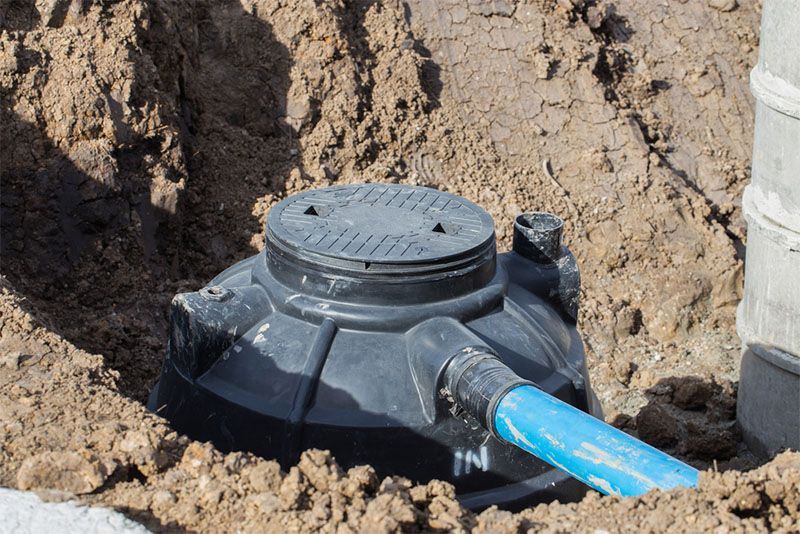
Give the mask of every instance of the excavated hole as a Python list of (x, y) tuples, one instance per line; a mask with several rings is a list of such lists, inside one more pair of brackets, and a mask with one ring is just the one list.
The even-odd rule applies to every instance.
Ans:
[[(197, 13), (199, 49), (170, 53), (188, 44), (155, 22), (145, 41), (161, 79), (153, 80), (152, 67), (137, 66), (132, 76), (136, 109), (157, 101), (153, 93), (145, 94), (143, 88), (155, 83), (166, 93), (176, 86), (180, 124), (173, 142), (182, 146), (186, 169), (168, 168), (164, 174), (169, 182), (182, 175), (188, 179), (174, 212), (150, 202), (151, 193), (159, 194), (153, 183), (153, 162), (169, 160), (159, 152), (168, 136), (126, 140), (125, 147), (114, 145), (113, 161), (120, 173), (103, 182), (85, 172), (89, 162), (57, 148), (63, 140), (48, 139), (41, 124), (6, 113), (15, 104), (4, 97), (2, 123), (31, 153), (30, 166), (3, 175), (2, 271), (17, 290), (24, 294), (39, 318), (78, 347), (104, 356), (109, 367), (120, 372), (120, 391), (142, 402), (159, 373), (167, 337), (167, 309), (173, 294), (199, 288), (220, 271), (256, 251), (250, 242), (262, 229), (252, 206), (269, 194), (278, 197), (298, 186), (286, 185), (291, 170), (299, 168), (301, 180), (307, 177), (299, 144), (278, 117), (284, 115), (293, 57), (274, 37), (269, 25), (232, 3), (219, 10)], [(376, 61), (361, 27), (362, 4), (337, 14), (351, 49), (337, 52), (354, 56), (361, 72), (354, 98), (357, 122), (374, 114), (371, 94), (377, 82), (369, 71)], [(618, 83), (630, 65), (630, 57), (611, 46), (603, 47), (594, 75), (605, 85), (607, 101), (614, 103), (625, 98)], [(439, 100), (442, 87), (436, 57), (409, 34), (409, 45), (425, 59), (423, 71), (429, 101), (427, 111), (450, 105)], [(5, 25), (11, 30), (30, 30), (39, 24), (34, 7), (16, 3), (24, 9), (6, 14)], [(19, 52), (20, 69), (47, 76), (38, 66), (49, 57), (32, 46)], [(355, 169), (366, 169), (385, 148), (376, 143), (362, 147)], [(310, 118), (300, 132), (310, 132), (323, 115), (322, 102), (312, 98)], [(661, 394), (652, 403), (665, 406), (669, 415), (680, 420), (690, 419)], [(199, 53), (220, 72), (211, 77), (191, 63)], [(635, 335), (643, 325), (641, 309), (635, 308), (627, 332)], [(331, 145), (346, 153), (344, 129), (332, 133)], [(598, 33), (607, 45), (618, 39), (605, 24)], [(336, 163), (332, 148), (325, 148), (311, 173), (322, 161)], [(478, 196), (472, 185), (458, 182), (453, 186)], [(654, 423), (662, 423), (664, 410), (652, 410)], [(548, 78), (556, 75), (557, 59), (547, 72)], [(399, 106), (413, 108), (413, 100), (399, 100)], [(274, 151), (252, 156), (264, 147), (277, 147)], [(654, 93), (668, 86), (653, 81)], [(325, 166), (325, 180), (337, 176)], [(227, 90), (213, 99), (208, 97), (218, 90)], [(229, 153), (229, 159), (219, 159), (219, 153)], [(608, 296), (620, 298), (613, 287)], [(236, 56), (239, 49), (253, 55)], [(368, 139), (378, 127), (370, 125)], [(435, 178), (432, 183), (443, 183), (447, 178)], [(254, 55), (266, 49), (265, 58)]]
[[(169, 303), (176, 293), (198, 290), (223, 269), (255, 253), (263, 222), (252, 211), (261, 199), (283, 197), (291, 168), (304, 173), (298, 137), (284, 122), (293, 60), (287, 47), (275, 38), (272, 26), (236, 4), (223, 9), (198, 4), (196, 51), (176, 47), (175, 27), (156, 10), (152, 23), (142, 34), (149, 60), (134, 62), (128, 75), (137, 89), (137, 106), (164, 106), (154, 134), (131, 134), (133, 120), (109, 97), (110, 112), (129, 139), (109, 152), (53, 138), (44, 125), (13, 113), (15, 94), (3, 95), (3, 125), (22, 145), (31, 147), (29, 154), (3, 166), (2, 241), (3, 272), (13, 287), (28, 299), (39, 318), (80, 349), (103, 356), (107, 366), (119, 373), (118, 385), (121, 393), (143, 403), (158, 377), (166, 349)], [(25, 64), (20, 68), (46, 70), (45, 55), (24, 52)], [(204, 295), (211, 300), (226, 298), (212, 287)], [(149, 87), (155, 86), (165, 91), (178, 87), (178, 94), (164, 96)], [(169, 116), (171, 96), (178, 98), (174, 116)]]

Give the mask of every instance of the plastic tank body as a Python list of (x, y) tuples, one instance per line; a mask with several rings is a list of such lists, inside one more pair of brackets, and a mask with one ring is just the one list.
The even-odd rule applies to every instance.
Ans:
[(800, 301), (800, 54), (800, 7), (795, 0), (767, 0), (763, 9), (759, 63), (751, 72), (751, 88), (756, 100), (756, 116), (751, 183), (744, 192), (743, 207), (748, 226), (744, 298), (738, 310), (737, 329), (743, 343), (742, 369), (738, 394), (737, 417), (748, 445), (759, 454), (771, 455), (783, 448), (800, 449)]
[(435, 478), (453, 482), (464, 505), (479, 509), (494, 504), (513, 508), (541, 501), (578, 499), (586, 490), (581, 483), (508, 443), (502, 443), (454, 404), (441, 387), (447, 360), (467, 346), (489, 349), (519, 376), (536, 383), (542, 390), (586, 412), (600, 416), (599, 406), (589, 387), (583, 346), (575, 325), (580, 280), (574, 257), (561, 243), (562, 222), (554, 215), (535, 213), (519, 216), (515, 224), (514, 251), (497, 255), (493, 221), (484, 210), (463, 198), (427, 188), (401, 185), (362, 184), (314, 190), (287, 198), (269, 211), (265, 251), (226, 270), (198, 292), (177, 295), (172, 304), (169, 348), (161, 378), (149, 405), (191, 438), (212, 441), (222, 450), (245, 450), (278, 460), (288, 469), (305, 449), (329, 449), (344, 468), (369, 463), (382, 475), (397, 474), (422, 482)]

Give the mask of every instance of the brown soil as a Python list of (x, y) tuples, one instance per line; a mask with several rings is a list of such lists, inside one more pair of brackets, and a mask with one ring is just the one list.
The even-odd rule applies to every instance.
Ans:
[(516, 515), (490, 510), (476, 516), (459, 508), (448, 485), (436, 481), (416, 487), (401, 479), (379, 480), (368, 466), (343, 473), (325, 453), (310, 452), (286, 475), (274, 463), (237, 453), (226, 455), (177, 435), (140, 405), (157, 376), (164, 350), (167, 303), (180, 289), (196, 289), (217, 272), (263, 247), (263, 225), (268, 208), (290, 193), (334, 183), (385, 181), (428, 185), (469, 197), (491, 211), (501, 243), (508, 246), (512, 217), (527, 208), (556, 212), (567, 218), (567, 240), (581, 262), (584, 290), (580, 325), (590, 357), (591, 377), (611, 422), (700, 467), (751, 467), (755, 462), (739, 441), (734, 422), (738, 352), (733, 313), (741, 292), (744, 230), (738, 200), (748, 175), (753, 116), (746, 71), (755, 63), (760, 3), (722, 1), (669, 3), (553, 1), (465, 3), (271, 0), (204, 0), (184, 1), (10, 0), (0, 5), (0, 89), (2, 121), (2, 293), (0, 303), (0, 485), (46, 489), (51, 499), (79, 495), (88, 502), (114, 506), (154, 528), (204, 530), (313, 528), (374, 531), (413, 528), (672, 530), (799, 529), (800, 455), (787, 453), (755, 471), (705, 474), (700, 488), (622, 500), (593, 495), (576, 505), (543, 505)]

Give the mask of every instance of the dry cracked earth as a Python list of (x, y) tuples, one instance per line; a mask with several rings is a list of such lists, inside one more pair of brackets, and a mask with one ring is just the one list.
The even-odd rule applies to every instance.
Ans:
[[(760, 2), (740, 0), (636, 1), (630, 0), (487, 1), (123, 0), (4, 0), (0, 5), (0, 210), (0, 485), (35, 490), (52, 500), (74, 499), (115, 508), (157, 531), (257, 531), (322, 529), (335, 532), (418, 530), (534, 531), (619, 530), (664, 531), (797, 531), (800, 527), (800, 455), (787, 452), (764, 464), (742, 445), (734, 423), (739, 346), (734, 327), (735, 307), (741, 295), (745, 233), (739, 198), (748, 178), (754, 105), (746, 82), (757, 57)], [(552, 211), (566, 219), (566, 240), (578, 258), (584, 282), (580, 326), (589, 357), (591, 378), (611, 423), (707, 471), (698, 490), (659, 492), (624, 500), (592, 493), (580, 503), (540, 505), (515, 514), (493, 508), (477, 514), (461, 508), (447, 483), (386, 477), (367, 466), (342, 471), (328, 453), (309, 450), (287, 474), (274, 462), (242, 453), (224, 454), (179, 435), (141, 405), (156, 379), (165, 348), (167, 304), (175, 293), (200, 287), (219, 271), (263, 248), (265, 214), (280, 199), (307, 188), (366, 181), (421, 184), (462, 195), (485, 207), (495, 219), (501, 247), (509, 246), (512, 217), (524, 210)]]

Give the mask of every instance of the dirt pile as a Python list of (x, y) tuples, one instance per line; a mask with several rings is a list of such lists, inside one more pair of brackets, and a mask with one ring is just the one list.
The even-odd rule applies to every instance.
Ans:
[[(517, 514), (490, 509), (477, 515), (462, 508), (454, 498), (453, 487), (437, 480), (420, 486), (400, 478), (379, 479), (367, 465), (342, 471), (327, 452), (306, 451), (297, 466), (282, 474), (277, 463), (241, 453), (221, 454), (208, 444), (195, 443), (177, 435), (135, 401), (121, 397), (115, 385), (116, 373), (108, 371), (101, 359), (81, 351), (37, 323), (26, 311), (23, 298), (4, 287), (0, 296), (4, 352), (21, 355), (15, 365), (7, 365), (0, 384), (0, 483), (40, 491), (48, 500), (62, 500), (81, 495), (84, 502), (115, 507), (153, 529), (225, 530), (301, 530), (318, 529), (374, 532), (425, 529), (496, 531), (546, 530), (559, 532), (597, 528), (616, 530), (627, 526), (652, 530), (695, 530), (718, 527), (733, 530), (787, 531), (800, 526), (800, 453), (786, 453), (759, 469), (743, 474), (734, 471), (703, 474), (699, 491), (682, 490), (623, 500), (592, 494), (580, 503), (542, 505)], [(702, 386), (681, 386), (672, 397), (674, 403), (692, 405), (718, 392), (704, 393)]]
[[(567, 220), (567, 238), (581, 264), (584, 285), (581, 322), (595, 386), (613, 423), (702, 466), (731, 459), (730, 466), (746, 466), (732, 420), (739, 353), (732, 320), (742, 280), (740, 192), (748, 176), (752, 115), (746, 71), (756, 60), (759, 3), (663, 3), (558, 1), (467, 3), (314, 2), (299, 0), (206, 0), (176, 1), (12, 0), (0, 6), (1, 215), (3, 292), (0, 331), (0, 455), (0, 484), (84, 494), (89, 501), (113, 504), (154, 525), (210, 529), (273, 521), (307, 526), (346, 523), (352, 528), (556, 525), (561, 520), (585, 526), (600, 506), (629, 512), (644, 525), (690, 504), (704, 514), (711, 502), (723, 503), (714, 517), (730, 526), (780, 527), (798, 512), (787, 495), (758, 485), (763, 475), (715, 475), (732, 494), (740, 487), (756, 488), (761, 504), (738, 517), (737, 499), (712, 490), (648, 496), (641, 500), (590, 499), (577, 506), (541, 508), (516, 516), (490, 511), (476, 518), (457, 507), (448, 488), (436, 482), (417, 490), (398, 480), (379, 483), (367, 468), (341, 474), (328, 458), (313, 452), (286, 476), (271, 463), (242, 455), (225, 456), (178, 436), (140, 405), (155, 380), (164, 352), (167, 304), (175, 292), (199, 287), (219, 271), (263, 247), (263, 225), (268, 209), (284, 196), (310, 187), (375, 180), (429, 185), (471, 198), (494, 215), (501, 244), (509, 245), (512, 217), (528, 208), (559, 213)], [(793, 469), (776, 475), (790, 487)], [(71, 476), (51, 478), (54, 465)], [(766, 470), (798, 460), (789, 455)]]
[(624, 499), (601, 497), (597, 494), (591, 494), (578, 504), (564, 505), (556, 503), (527, 510), (516, 516), (506, 516), (510, 524), (499, 521), (486, 511), (478, 517), (478, 522), (489, 520), (487, 532), (502, 526), (511, 531), (517, 525), (547, 532), (585, 531), (591, 529), (611, 531), (625, 530), (629, 528), (647, 532), (695, 532), (717, 529), (732, 531), (795, 531), (798, 527), (798, 453), (783, 453), (767, 465), (743, 475), (735, 472), (717, 473), (709, 472), (702, 474), (698, 491), (674, 491), (666, 493), (650, 493), (638, 499)]

